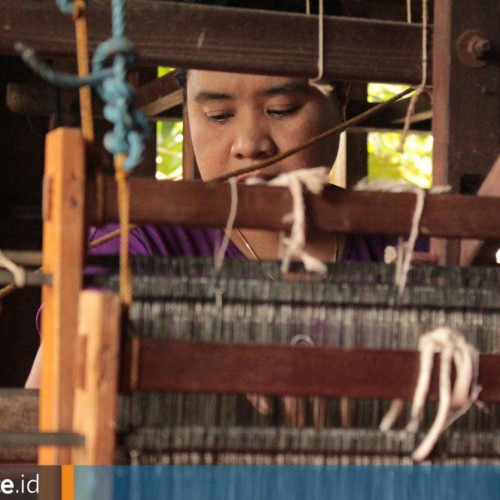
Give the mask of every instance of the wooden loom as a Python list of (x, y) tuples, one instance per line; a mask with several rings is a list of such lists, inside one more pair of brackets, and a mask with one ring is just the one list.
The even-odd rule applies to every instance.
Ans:
[[(40, 424), (41, 431), (70, 431), (85, 434), (86, 448), (75, 451), (74, 460), (79, 463), (112, 463), (113, 434), (109, 427), (114, 417), (118, 376), (119, 307), (115, 296), (82, 291), (80, 325), (77, 336), (77, 312), (85, 243), (85, 217), (89, 224), (96, 221), (95, 207), (85, 205), (85, 200), (95, 199), (96, 189), (85, 178), (85, 153), (79, 130), (60, 129), (51, 133), (47, 140), (44, 210), (44, 272), (52, 275), (53, 285), (44, 287), (44, 342)], [(251, 359), (279, 359), (302, 363), (305, 370), (312, 363), (318, 366), (317, 381), (299, 388), (300, 370), (295, 380), (282, 380), (272, 371), (272, 362), (263, 370), (261, 381), (246, 380), (238, 370), (240, 386), (234, 388), (234, 374), (228, 371), (226, 381), (205, 379), (206, 388), (247, 392), (318, 394), (352, 397), (365, 397), (366, 386), (348, 372), (334, 373), (329, 367), (332, 359), (372, 368), (377, 397), (408, 398), (413, 393), (418, 353), (311, 350), (306, 354), (292, 347), (270, 348), (259, 346), (199, 346), (189, 346), (203, 362), (219, 363), (220, 359), (246, 359), (251, 373)], [(468, 72), (481, 80), (486, 78), (481, 71), (498, 75), (498, 65), (493, 62), (480, 69), (464, 69), (456, 58), (453, 45), (462, 27), (459, 23), (471, 8), (444, 1), (436, 3), (435, 37), (445, 38), (434, 49), (434, 108), (435, 164), (436, 178), (444, 180), (450, 157), (464, 146), (458, 146), (469, 131), (457, 130), (455, 112), (462, 101), (451, 94), (473, 94), (478, 117), (486, 107), (490, 115), (495, 111), (477, 95), (477, 89), (459, 89), (453, 75)], [(408, 234), (415, 198), (409, 194), (352, 193), (347, 192), (307, 198), (310, 225), (324, 231), (351, 233)], [(186, 225), (191, 224), (221, 226), (226, 222), (230, 196), (228, 187), (185, 182), (173, 184), (137, 179), (132, 182), (132, 221)], [(415, 26), (389, 25), (372, 22), (365, 25), (367, 32), (379, 34), (374, 39), (380, 43), (364, 65), (357, 58), (355, 67), (350, 67), (348, 60), (354, 52), (358, 55), (369, 53), (362, 47), (345, 47), (346, 38), (326, 41), (351, 52), (338, 61), (332, 49), (326, 61), (326, 75), (362, 80), (387, 79), (412, 83), (419, 81), (419, 69), (411, 73), (406, 62), (413, 57), (417, 63), (419, 30)], [(500, 239), (497, 199), (448, 195), (429, 195), (421, 224), (421, 234), (450, 238)], [(195, 34), (197, 23), (208, 29), (222, 15), (239, 20), (249, 28), (259, 23), (271, 39), (263, 42), (268, 50), (285, 33), (276, 30), (288, 15), (255, 13), (213, 8), (136, 2), (136, 13), (147, 15), (147, 8), (156, 9), (163, 14), (189, 18)], [(236, 226), (283, 230), (282, 217), (291, 207), (290, 193), (281, 188), (242, 186), (239, 190), (239, 202)], [(280, 73), (290, 71), (291, 63), (267, 50), (268, 58), (255, 59), (220, 53), (214, 58), (193, 50), (195, 40), (188, 39), (183, 53), (166, 45), (162, 60), (195, 68)], [(146, 366), (154, 367), (153, 357), (164, 348), (173, 362), (169, 367), (174, 374), (181, 368), (185, 344), (147, 345), (129, 347), (141, 360), (136, 387), (147, 388), (151, 381)], [(494, 375), (499, 360), (493, 355), (481, 359), (481, 381), (486, 390), (482, 399), (496, 401), (500, 399)], [(392, 36), (414, 41), (403, 46), (408, 53), (403, 64), (383, 68), (380, 63)], [(105, 180), (103, 216), (105, 221), (117, 219), (114, 181)], [(40, 451), (40, 463), (68, 463), (72, 460), (68, 450), (45, 446)], [(397, 371), (401, 385), (397, 386), (376, 367), (386, 365), (387, 355), (398, 367), (405, 366), (407, 378)], [(184, 378), (155, 389), (187, 390), (199, 381)], [(315, 74), (313, 56), (294, 66), (294, 74)], [(354, 21), (331, 18), (325, 25), (347, 30), (362, 27)], [(498, 153), (488, 142), (480, 168), (485, 173)], [(220, 51), (225, 42), (219, 33), (207, 38), (208, 53)], [(290, 16), (305, 34), (314, 23), (303, 16)], [(488, 190), (500, 167), (498, 161), (484, 185), (484, 193), (495, 194), (495, 190)], [(333, 386), (325, 389), (327, 377), (345, 380), (341, 394)], [(477, 22), (491, 40), (494, 36), (480, 18)], [(456, 191), (460, 176), (453, 167), (452, 183)], [(287, 53), (292, 57), (298, 49), (291, 41)], [(489, 132), (494, 121), (489, 119), (482, 126)], [(460, 165), (467, 172), (468, 166), (462, 154)], [(494, 9), (492, 2), (484, 2), (484, 10)], [(85, 337), (90, 330), (101, 335), (94, 337)], [(86, 416), (79, 408), (94, 408)], [(314, 41), (310, 39), (310, 52), (314, 54)], [(176, 208), (170, 203), (172, 199), (178, 200)], [(394, 209), (388, 213), (385, 208), (389, 205)], [(83, 355), (76, 357), (75, 348)]]

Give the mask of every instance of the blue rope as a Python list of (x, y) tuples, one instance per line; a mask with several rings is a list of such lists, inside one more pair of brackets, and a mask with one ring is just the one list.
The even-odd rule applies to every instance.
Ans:
[(56, 2), (60, 10), (65, 14), (71, 14), (73, 13), (73, 9), (72, 2), (71, 0), (56, 0)]
[[(134, 88), (127, 82), (127, 75), (136, 58), (136, 47), (125, 35), (126, 26), (125, 17), (125, 0), (112, 0), (112, 37), (99, 45), (92, 60), (92, 72), (87, 76), (81, 77), (56, 71), (38, 58), (34, 50), (28, 47), (21, 42), (16, 42), (15, 47), (27, 65), (44, 79), (55, 85), (60, 86), (80, 87), (90, 85), (95, 88), (105, 103), (103, 111), (105, 118), (114, 124), (114, 129), (106, 134), (104, 138), (104, 146), (115, 158), (122, 154), (128, 156), (122, 167), (128, 172), (138, 165), (142, 159), (149, 133), (149, 125), (146, 117), (139, 111), (133, 108), (135, 93)], [(55, 0), (62, 12), (71, 14), (73, 11), (72, 2), (68, 0)], [(111, 67), (106, 67), (107, 62), (113, 58)]]

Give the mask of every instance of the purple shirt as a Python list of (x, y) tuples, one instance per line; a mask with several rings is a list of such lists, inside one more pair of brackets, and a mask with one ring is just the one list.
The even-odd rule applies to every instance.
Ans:
[[(218, 244), (222, 241), (223, 231), (215, 228), (197, 227), (157, 226), (145, 225), (137, 228), (130, 232), (129, 239), (130, 255), (207, 257), (213, 256)], [(383, 262), (384, 250), (386, 246), (393, 243), (392, 239), (380, 237), (370, 237), (358, 235), (347, 235), (344, 248), (340, 260), (345, 261), (370, 262)], [(120, 238), (118, 237), (92, 249), (89, 253), (93, 255), (114, 255), (120, 253)], [(115, 223), (99, 228), (90, 229), (89, 241), (93, 241), (119, 228)], [(226, 253), (226, 258), (244, 259), (245, 257), (232, 241), (230, 241)]]
[[(222, 240), (223, 233), (221, 229), (202, 227), (188, 227), (143, 225), (130, 232), (129, 237), (129, 249), (131, 255), (187, 257), (211, 257)], [(343, 252), (339, 261), (372, 262), (384, 262), (384, 250), (387, 245), (393, 243), (389, 238), (375, 237), (370, 237), (359, 235), (347, 235)], [(120, 238), (117, 237), (89, 251), (89, 255), (118, 255), (120, 251)], [(109, 224), (101, 228), (91, 227), (89, 234), (89, 241), (93, 241), (119, 228), (118, 224)], [(231, 240), (224, 257), (229, 258), (244, 259), (245, 257)], [(42, 308), (37, 313), (36, 321), (38, 330), (40, 333), (40, 316)], [(100, 272), (96, 270), (86, 270), (92, 272)]]

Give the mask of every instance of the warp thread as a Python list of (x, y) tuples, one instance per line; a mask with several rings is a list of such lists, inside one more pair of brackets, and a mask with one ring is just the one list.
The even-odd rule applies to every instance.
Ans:
[(419, 232), (419, 226), (425, 203), (425, 197), (427, 192), (431, 194), (441, 194), (450, 190), (451, 186), (437, 186), (426, 190), (418, 186), (401, 181), (396, 181), (388, 179), (384, 179), (375, 181), (370, 181), (368, 177), (359, 181), (353, 189), (361, 191), (375, 191), (401, 193), (406, 192), (415, 193), (416, 197), (416, 203), (409, 237), (407, 243), (403, 245), (402, 238), (399, 239), (396, 262), (395, 279), (395, 285), (398, 289), (398, 295), (401, 299), (405, 289), (414, 249)]
[(235, 178), (231, 178), (229, 181), (231, 192), (231, 202), (229, 214), (225, 229), (224, 230), (224, 236), (219, 248), (216, 249), (214, 256), (214, 266), (217, 274), (219, 273), (223, 265), (225, 254), (229, 244), (231, 232), (232, 232), (237, 211), (238, 201), (238, 197), (237, 182)]
[(21, 288), (25, 286), (26, 282), (26, 273), (25, 269), (21, 267), (16, 264), (10, 259), (0, 250), (0, 266), (10, 271), (13, 275), (15, 285), (17, 288)]
[[(292, 224), (289, 238), (281, 232), (280, 249), (280, 258), (282, 261), (281, 271), (284, 273), (288, 272), (289, 266), (292, 258), (297, 256), (303, 263), (306, 271), (322, 274), (326, 273), (327, 267), (322, 261), (311, 255), (305, 250), (306, 236), (305, 210), (303, 192), (303, 187), (314, 194), (320, 194), (323, 189), (324, 185), (328, 183), (328, 169), (325, 167), (318, 167), (314, 168), (301, 169), (281, 174), (267, 183), (268, 185), (288, 187), (292, 195), (293, 203), (293, 211), (283, 217), (283, 222)], [(248, 179), (245, 183), (252, 184), (263, 183), (262, 179)]]
[[(315, 78), (309, 79), (309, 85), (314, 87), (327, 97), (332, 93), (334, 89), (332, 85), (325, 83), (321, 83), (324, 71), (324, 15), (323, 0), (319, 0), (318, 25), (318, 74)], [(308, 15), (310, 15), (310, 5), (308, 1), (306, 10)]]
[[(406, 139), (410, 126), (412, 117), (415, 109), (416, 102), (419, 96), (425, 89), (427, 78), (428, 67), (427, 46), (427, 35), (428, 17), (427, 0), (422, 0), (422, 79), (420, 84), (415, 91), (410, 100), (405, 119), (403, 130), (398, 148), (398, 152), (403, 153)], [(408, 14), (408, 22), (411, 23), (411, 3), (409, 3), (409, 7), (407, 3)]]

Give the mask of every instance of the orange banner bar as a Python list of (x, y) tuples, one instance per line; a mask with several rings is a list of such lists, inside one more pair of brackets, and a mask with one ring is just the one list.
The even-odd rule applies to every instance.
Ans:
[(63, 465), (61, 469), (61, 486), (62, 500), (74, 500), (74, 467), (71, 465)]

